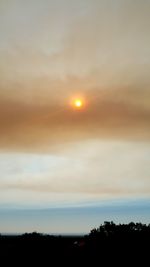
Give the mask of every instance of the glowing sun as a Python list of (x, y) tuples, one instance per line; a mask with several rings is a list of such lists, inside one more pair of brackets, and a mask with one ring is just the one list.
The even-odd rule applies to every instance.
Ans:
[(71, 99), (70, 102), (71, 107), (76, 110), (84, 110), (86, 105), (85, 106), (86, 103), (84, 98), (82, 97), (75, 97)]
[(83, 105), (83, 101), (80, 99), (75, 99), (74, 102), (74, 106), (77, 108), (81, 108)]

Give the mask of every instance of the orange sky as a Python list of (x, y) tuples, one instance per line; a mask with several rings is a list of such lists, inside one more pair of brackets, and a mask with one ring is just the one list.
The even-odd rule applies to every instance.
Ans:
[[(118, 0), (111, 1), (99, 0), (81, 0), (32, 1), (2, 0), (0, 4), (0, 141), (0, 156), (2, 161), (0, 182), (1, 198), (2, 203), (17, 201), (23, 203), (28, 199), (36, 203), (39, 196), (39, 191), (49, 190), (50, 193), (56, 193), (55, 200), (60, 201), (60, 194), (74, 194), (64, 196), (69, 204), (69, 199), (92, 199), (104, 197), (137, 196), (146, 196), (150, 194), (149, 168), (150, 122), (150, 56), (149, 52), (150, 42), (150, 18), (149, 14), (150, 6), (150, 1)], [(75, 97), (84, 99), (83, 109), (76, 111), (70, 104)], [(46, 203), (43, 192), (42, 201)], [(35, 193), (32, 198), (31, 190)], [(48, 202), (53, 199), (48, 197)]]
[[(150, 24), (149, 13), (150, 1), (122, 1), (94, 1), (89, 0), (77, 1), (44, 1), (43, 3), (33, 0), (28, 3), (15, 1), (1, 1), (0, 6), (1, 14), (0, 29), (1, 33), (0, 42), (0, 121), (1, 128), (0, 135), (0, 146), (5, 150), (44, 150), (48, 142), (50, 146), (57, 140), (57, 144), (69, 141), (75, 141), (84, 138), (109, 138), (149, 140), (150, 94), (150, 81), (149, 74), (150, 66), (149, 49), (150, 41), (149, 30)], [(79, 115), (70, 109), (69, 103), (77, 94), (84, 97), (89, 105)]]

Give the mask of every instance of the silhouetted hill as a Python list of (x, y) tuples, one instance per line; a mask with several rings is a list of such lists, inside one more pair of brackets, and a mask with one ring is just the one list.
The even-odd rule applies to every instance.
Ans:
[(117, 225), (112, 222), (104, 222), (104, 224), (99, 226), (97, 229), (92, 229), (88, 235), (84, 236), (60, 236), (46, 235), (34, 232), (16, 236), (12, 236), (0, 235), (0, 259), (6, 263), (10, 262), (12, 264), (24, 264), (29, 265), (32, 261), (35, 265), (40, 263), (43, 267), (48, 262), (53, 266), (57, 266), (58, 263), (64, 263), (71, 267), (77, 263), (80, 267), (80, 263), (89, 264), (95, 264), (90, 266), (104, 266), (102, 263), (106, 265), (111, 263), (120, 266), (124, 265), (128, 266), (132, 263), (134, 265), (141, 262), (142, 266), (147, 266), (143, 263), (149, 260), (150, 232), (150, 225), (147, 225), (140, 223), (119, 224)]

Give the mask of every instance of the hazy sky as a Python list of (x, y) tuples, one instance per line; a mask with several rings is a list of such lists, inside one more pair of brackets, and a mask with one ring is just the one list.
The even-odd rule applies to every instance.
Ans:
[[(145, 204), (148, 210), (150, 195), (150, 61), (150, 0), (29, 0), (0, 0), (0, 167), (0, 213), (2, 219), (0, 223), (0, 232), (21, 231), (26, 231), (22, 220), (12, 229), (9, 221), (13, 220), (13, 211), (38, 210), (51, 209), (62, 210), (69, 208), (72, 213), (60, 212), (59, 219), (54, 216), (53, 222), (49, 228), (46, 223), (39, 230), (53, 232), (72, 232), (84, 232), (84, 223), (92, 213), (92, 208), (100, 222), (105, 218), (105, 209), (97, 207), (105, 207), (106, 203), (110, 208), (113, 201), (119, 205), (137, 200), (138, 212), (134, 218), (149, 221), (148, 215), (140, 215)], [(69, 224), (69, 218), (76, 207), (85, 208), (86, 216), (82, 216), (82, 224)], [(85, 105), (82, 110), (74, 110), (69, 102), (76, 97), (84, 99)], [(33, 229), (36, 216), (30, 221), (30, 213), (25, 213), (29, 231)], [(120, 219), (129, 218), (131, 213), (126, 211), (126, 217), (120, 207), (117, 213)], [(81, 211), (76, 213), (76, 220), (81, 221)], [(42, 222), (47, 218), (38, 215)], [(63, 221), (60, 229), (57, 221)], [(6, 225), (7, 217), (4, 212), (8, 213), (9, 220)], [(98, 219), (93, 219), (90, 224), (96, 223)], [(89, 206), (89, 216), (86, 210)]]

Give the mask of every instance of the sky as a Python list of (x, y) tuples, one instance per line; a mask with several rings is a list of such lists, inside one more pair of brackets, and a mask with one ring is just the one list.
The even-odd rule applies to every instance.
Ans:
[[(113, 220), (117, 222), (136, 220), (149, 223), (150, 219), (150, 148), (150, 48), (150, 19), (149, 15), (150, 5), (150, 0), (51, 0), (0, 0), (0, 133), (0, 232), (21, 232), (37, 230), (42, 232), (57, 233), (84, 233), (97, 226), (105, 220)], [(71, 104), (75, 98), (82, 99), (84, 104), (82, 108), (77, 110)]]

